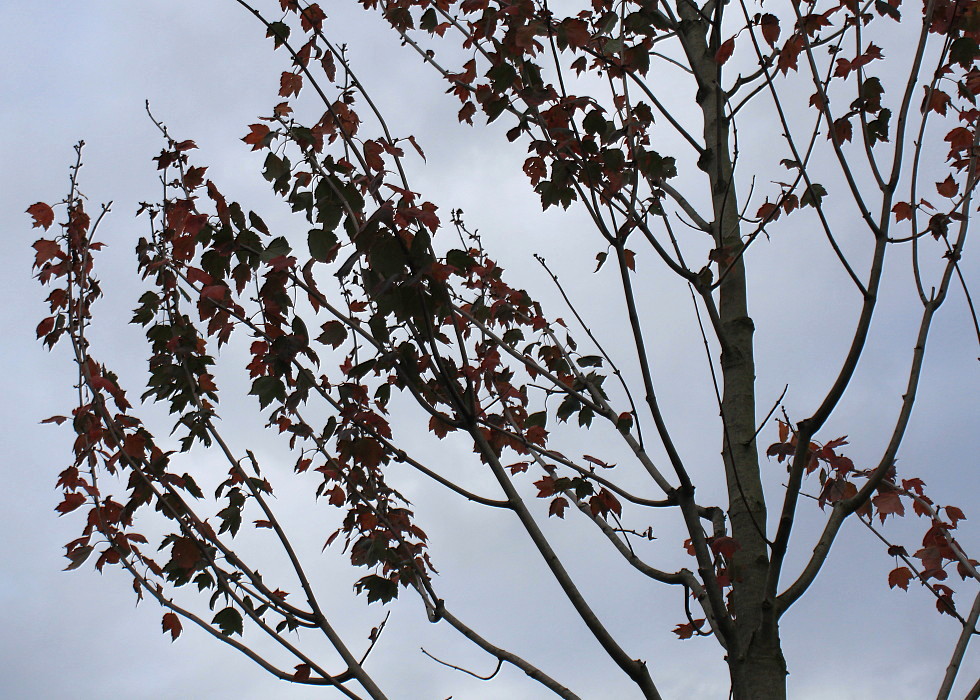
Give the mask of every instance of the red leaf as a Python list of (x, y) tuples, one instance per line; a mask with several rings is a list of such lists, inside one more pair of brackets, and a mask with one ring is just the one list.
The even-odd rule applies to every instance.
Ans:
[(692, 637), (696, 631), (702, 627), (705, 621), (704, 619), (695, 619), (691, 622), (677, 625), (672, 631), (681, 639), (687, 639)]
[(945, 506), (946, 516), (950, 519), (950, 524), (952, 528), (956, 528), (958, 521), (966, 518), (962, 510), (954, 506)]
[(724, 536), (713, 539), (710, 544), (712, 550), (717, 554), (721, 554), (727, 559), (731, 559), (734, 554), (740, 547), (738, 541), (728, 536)]
[(414, 136), (410, 135), (407, 139), (419, 154), (422, 158), (424, 162), (426, 159), (424, 152), (417, 142)]
[(59, 425), (63, 423), (68, 419), (64, 416), (57, 415), (59, 416), (53, 416), (43, 420), (39, 422), (43, 424), (54, 423)]
[(288, 97), (291, 95), (298, 95), (302, 87), (303, 80), (301, 75), (289, 72), (283, 72), (281, 76), (280, 85), (280, 90), (278, 94), (283, 97)]
[(54, 214), (52, 208), (48, 205), (42, 202), (37, 202), (29, 207), (26, 211), (34, 220), (33, 227), (42, 227), (46, 230), (52, 225), (54, 218)]
[(192, 267), (186, 267), (186, 274), (190, 282), (195, 283), (199, 283), (205, 285), (212, 285), (214, 280), (211, 275), (198, 268)]
[(384, 162), (380, 155), (384, 150), (380, 141), (375, 141), (369, 140), (364, 143), (363, 149), (365, 161), (369, 168), (376, 171), (380, 171), (384, 170)]
[(763, 37), (770, 47), (773, 47), (780, 34), (780, 29), (778, 17), (768, 13), (762, 16), (760, 24)]
[(853, 128), (849, 117), (843, 117), (834, 121), (834, 126), (833, 131), (828, 133), (828, 139), (835, 137), (838, 144), (852, 141)]
[(54, 509), (61, 514), (66, 514), (76, 509), (85, 503), (86, 497), (80, 493), (70, 493), (65, 495), (64, 500)]
[(267, 520), (254, 520), (254, 524), (256, 528), (265, 528), (272, 529), (273, 527), (272, 523)]
[(164, 632), (170, 632), (172, 641), (175, 641), (181, 633), (182, 627), (179, 617), (173, 612), (168, 612), (163, 615), (162, 622), (162, 627)]
[(55, 317), (51, 316), (44, 319), (39, 323), (36, 330), (37, 338), (40, 338), (48, 335), (53, 330), (55, 323)]
[(777, 204), (768, 202), (766, 202), (761, 206), (757, 212), (756, 217), (762, 220), (763, 223), (767, 223), (770, 221), (775, 221), (779, 216), (781, 212)]
[(944, 181), (936, 183), (937, 192), (943, 197), (952, 198), (958, 193), (958, 185), (953, 178), (952, 175), (948, 175)]
[(728, 61), (734, 51), (735, 39), (736, 38), (732, 37), (721, 44), (714, 57), (714, 62), (720, 65)]
[(897, 491), (888, 491), (877, 494), (872, 501), (877, 510), (882, 522), (883, 522), (888, 514), (893, 514), (899, 516), (904, 516), (905, 512), (904, 506)]
[(252, 150), (258, 150), (268, 144), (267, 138), (271, 131), (267, 125), (257, 123), (249, 126), (251, 132), (240, 139), (247, 144), (252, 145)]
[(628, 249), (624, 249), (623, 253), (626, 266), (631, 270), (635, 272), (635, 253)]
[(472, 118), (476, 111), (476, 107), (472, 101), (467, 101), (460, 110), (458, 114), (458, 122), (465, 122), (471, 125), (473, 124)]
[(973, 141), (973, 135), (969, 129), (962, 127), (958, 127), (951, 130), (943, 139), (951, 144), (951, 156), (953, 156), (959, 151), (965, 150), (971, 146)]
[(891, 210), (895, 215), (897, 222), (904, 220), (911, 220), (913, 215), (913, 209), (909, 203), (905, 202), (896, 203)]
[(923, 86), (926, 93), (921, 110), (923, 112), (932, 111), (945, 116), (951, 100), (948, 94), (938, 89), (932, 89), (930, 92), (930, 86)]
[(331, 505), (338, 506), (343, 505), (346, 499), (346, 495), (343, 489), (340, 485), (336, 485), (330, 492), (328, 501)]
[(432, 416), (429, 421), (429, 430), (435, 434), (439, 439), (443, 439), (450, 431), (451, 427), (442, 419), (437, 416)]
[(549, 509), (549, 516), (555, 515), (560, 518), (564, 518), (564, 514), (565, 508), (569, 505), (567, 500), (563, 497), (556, 497), (551, 503)]
[(555, 492), (553, 476), (546, 476), (532, 484), (540, 490), (536, 497), (543, 498), (553, 496)]
[(193, 140), (186, 140), (174, 144), (173, 149), (179, 152), (198, 148)]
[(224, 300), (228, 291), (228, 287), (227, 286), (220, 284), (202, 287), (200, 294), (202, 299), (211, 299), (217, 301)]
[(312, 29), (320, 30), (323, 22), (326, 18), (325, 14), (318, 4), (313, 3), (301, 12), (301, 23), (303, 30), (308, 32)]
[(46, 262), (56, 257), (63, 257), (60, 247), (56, 241), (44, 239), (40, 239), (32, 245), (36, 252), (34, 267), (39, 268)]
[(798, 57), (804, 46), (804, 41), (802, 36), (798, 35), (792, 35), (785, 43), (779, 54), (777, 65), (778, 69), (785, 75), (790, 70), (796, 71), (798, 68)]
[(889, 588), (899, 587), (904, 590), (908, 590), (909, 582), (913, 577), (913, 573), (905, 566), (899, 567), (891, 571), (888, 576)]
[(186, 172), (183, 178), (183, 182), (184, 186), (191, 190), (198, 188), (204, 183), (204, 175), (208, 167), (191, 167)]

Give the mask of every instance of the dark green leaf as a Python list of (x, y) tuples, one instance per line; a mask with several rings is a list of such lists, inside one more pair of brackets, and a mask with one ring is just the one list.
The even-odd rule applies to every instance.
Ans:
[(819, 207), (823, 199), (827, 194), (826, 190), (820, 183), (812, 183), (806, 190), (800, 200), (800, 207), (808, 206)]
[(218, 626), (222, 634), (229, 636), (233, 634), (241, 635), (243, 630), (243, 619), (240, 613), (234, 607), (226, 607), (214, 616), (212, 623)]
[(611, 125), (607, 122), (600, 109), (595, 109), (587, 115), (583, 121), (583, 127), (587, 133), (591, 133), (601, 135), (605, 134), (609, 129)]
[(286, 389), (284, 383), (278, 377), (270, 376), (263, 376), (254, 380), (249, 394), (258, 396), (261, 408), (265, 408), (274, 400), (284, 401), (286, 396)]
[(546, 427), (547, 419), (547, 411), (541, 411), (529, 415), (525, 421), (525, 427), (531, 427), (535, 426)]
[(559, 420), (563, 422), (567, 421), (571, 415), (580, 409), (581, 405), (580, 402), (574, 395), (568, 394), (559, 407), (556, 414)]
[(263, 262), (267, 262), (279, 256), (288, 255), (292, 252), (290, 246), (284, 237), (277, 237), (271, 241), (267, 247), (262, 252), (260, 257)]
[(969, 68), (980, 51), (980, 47), (975, 39), (964, 36), (954, 40), (950, 48), (950, 60), (959, 64), (964, 68)]
[(369, 603), (378, 602), (386, 603), (393, 599), (397, 598), (398, 592), (398, 587), (396, 583), (376, 575), (370, 575), (362, 578), (355, 583), (355, 589), (358, 593), (367, 592), (367, 598)]
[(348, 332), (344, 324), (336, 320), (325, 322), (321, 327), (323, 332), (317, 337), (317, 341), (323, 344), (328, 344), (335, 348), (339, 347), (347, 338)]
[(320, 262), (328, 262), (331, 258), (331, 254), (338, 242), (337, 237), (328, 229), (311, 229), (308, 233), (308, 244), (311, 257)]
[(290, 27), (285, 23), (280, 21), (271, 23), (268, 26), (266, 36), (274, 39), (274, 44), (275, 48), (278, 48), (284, 44), (288, 39), (290, 32)]

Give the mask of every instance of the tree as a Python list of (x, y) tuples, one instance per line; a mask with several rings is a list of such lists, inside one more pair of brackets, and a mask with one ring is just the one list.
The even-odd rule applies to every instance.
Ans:
[[(93, 270), (101, 213), (91, 221), (78, 186), (78, 156), (59, 234), (34, 243), (39, 280), (54, 287), (38, 335), (49, 347), (66, 337), (79, 369), (79, 401), (72, 413), (76, 459), (60, 476), (61, 514), (87, 508), (82, 534), (66, 550), (71, 569), (97, 554), (96, 568), (118, 564), (133, 577), (135, 591), (164, 605), (163, 629), (176, 639), (189, 619), (284, 680), (332, 687), (348, 697), (385, 697), (365, 661), (335, 629), (315, 585), (274, 508), (272, 481), (285, 471), (226, 441), (219, 430), (217, 348), (247, 348), (250, 392), (295, 454), (295, 472), (315, 475), (316, 495), (344, 513), (329, 540), (367, 571), (355, 586), (371, 602), (387, 603), (411, 589), (429, 615), (561, 697), (576, 697), (560, 683), (561, 669), (539, 669), (525, 652), (501, 649), (467, 624), (441, 595), (423, 528), (397, 482), (407, 466), (458, 496), (517, 519), (590, 635), (645, 697), (659, 697), (655, 673), (616, 637), (565, 564), (589, 551), (559, 551), (541, 520), (578, 510), (636, 574), (683, 593), (675, 635), (713, 637), (721, 647), (736, 698), (784, 698), (787, 668), (779, 638), (781, 616), (812, 586), (847, 518), (858, 520), (884, 539), (879, 525), (910, 508), (924, 521), (922, 546), (912, 553), (888, 541), (888, 554), (899, 559), (887, 584), (907, 589), (915, 578), (963, 629), (939, 696), (947, 698), (980, 609), (957, 611), (948, 572), (975, 583), (978, 569), (954, 538), (962, 510), (932, 501), (917, 474), (900, 474), (896, 462), (912, 413), (933, 320), (955, 283), (968, 290), (960, 268), (976, 178), (977, 3), (928, 1), (921, 18), (898, 2), (797, 4), (774, 15), (745, 5), (594, 1), (553, 9), (543, 2), (363, 1), (450, 84), (462, 122), (508, 120), (507, 140), (531, 153), (523, 168), (545, 209), (584, 209), (594, 225), (597, 269), (622, 287), (621, 338), (599, 338), (571, 300), (568, 325), (514, 285), (458, 211), (446, 216), (414, 189), (407, 173), (424, 146), (388, 123), (331, 34), (321, 7), (281, 0), (281, 15), (262, 14), (242, 1), (293, 65), (281, 77), (280, 102), (242, 140), (266, 155), (262, 174), (308, 232), (296, 238), (267, 225), (260, 215), (227, 198), (190, 155), (195, 142), (173, 138), (160, 121), (162, 201), (141, 205), (153, 233), (137, 243), (138, 269), (153, 286), (140, 297), (132, 322), (145, 326), (150, 350), (148, 392), (178, 419), (178, 450), (139, 418), (116, 375), (94, 355), (88, 336), (92, 305), (102, 292)], [(755, 325), (748, 306), (752, 256), (770, 239), (794, 228), (820, 230), (856, 302), (846, 350), (818, 402), (793, 412), (781, 403), (756, 405)], [(845, 454), (846, 438), (824, 433), (867, 349), (873, 313), (887, 292), (885, 255), (908, 249), (920, 305), (905, 394), (897, 405), (893, 432), (875, 462), (857, 466)], [(690, 290), (709, 358), (704, 384), (717, 393), (717, 415), (697, 427), (719, 447), (717, 465), (693, 467), (673, 433), (652, 360), (659, 309), (639, 297), (642, 276), (669, 276)], [(422, 428), (438, 440), (465, 442), (497, 491), (478, 491), (447, 465), (422, 462), (397, 435)], [(234, 539), (244, 527), (272, 531), (290, 572), (261, 573)], [(814, 501), (824, 514), (812, 553), (803, 545), (799, 571), (786, 566), (801, 499)], [(672, 518), (684, 525), (689, 563), (675, 568), (663, 544), (648, 542)], [(775, 137), (748, 150), (738, 139), (742, 119), (768, 119)], [(244, 642), (246, 627), (277, 642), (292, 660), (285, 665)], [(190, 450), (223, 455), (228, 471), (220, 476), (179, 459)], [(336, 655), (322, 658), (296, 643), (295, 631), (324, 635)], [(164, 520), (158, 556), (136, 527), (152, 521), (152, 510)], [(37, 227), (53, 227), (55, 210), (40, 201), (28, 209)], [(576, 425), (602, 440), (586, 454), (572, 437)], [(775, 441), (760, 454), (759, 436), (775, 427)], [(702, 499), (723, 478), (723, 501)], [(111, 495), (117, 477), (125, 496)]]

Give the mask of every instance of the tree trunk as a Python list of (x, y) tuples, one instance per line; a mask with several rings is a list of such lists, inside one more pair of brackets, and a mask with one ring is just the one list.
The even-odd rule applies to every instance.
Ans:
[(716, 14), (714, 25), (690, 3), (677, 3), (681, 26), (679, 31), (698, 84), (697, 101), (702, 114), (705, 151), (698, 164), (708, 177), (712, 202), (712, 232), (719, 255), (716, 279), (722, 279), (717, 291), (723, 386), (721, 413), (723, 422), (722, 451), (728, 489), (730, 533), (739, 545), (729, 568), (733, 587), (731, 606), (735, 624), (735, 637), (727, 655), (735, 700), (780, 700), (785, 698), (786, 663), (782, 654), (772, 600), (765, 593), (770, 560), (766, 535), (766, 508), (756, 443), (755, 378), (753, 343), (754, 324), (748, 313), (745, 261), (738, 254), (742, 246), (737, 196), (730, 150), (730, 122), (725, 113), (727, 99), (721, 84), (721, 66), (713, 60), (719, 44), (720, 9)]

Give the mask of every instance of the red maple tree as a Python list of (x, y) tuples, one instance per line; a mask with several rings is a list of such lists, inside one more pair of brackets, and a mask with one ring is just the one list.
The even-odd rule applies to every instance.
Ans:
[[(276, 231), (257, 213), (227, 198), (191, 155), (196, 143), (173, 138), (159, 121), (165, 147), (155, 161), (166, 189), (161, 201), (140, 206), (153, 231), (137, 244), (137, 265), (147, 284), (131, 321), (144, 327), (150, 353), (145, 401), (161, 402), (177, 419), (177, 442), (151, 431), (110, 368), (96, 357), (87, 332), (101, 288), (95, 274), (96, 232), (107, 208), (91, 220), (77, 182), (81, 145), (66, 200), (26, 210), (47, 237), (35, 242), (37, 279), (52, 289), (37, 335), (49, 347), (66, 338), (78, 368), (79, 400), (69, 415), (47, 419), (74, 429), (74, 460), (59, 476), (61, 514), (83, 510), (83, 532), (67, 546), (68, 568), (118, 566), (129, 572), (137, 595), (165, 606), (162, 630), (176, 640), (188, 621), (241, 651), (280, 679), (332, 687), (346, 697), (387, 698), (363, 656), (338, 634), (291, 540), (277, 513), (272, 481), (289, 477), (221, 436), (215, 351), (227, 344), (247, 347), (250, 394), (294, 454), (293, 472), (316, 476), (315, 495), (344, 513), (340, 527), (324, 539), (366, 570), (354, 588), (382, 605), (410, 591), (432, 622), (445, 622), (481, 649), (563, 698), (578, 697), (558, 680), (563, 669), (541, 669), (520, 652), (499, 648), (467, 624), (441, 595), (423, 524), (397, 485), (405, 466), (439, 487), (518, 522), (592, 637), (645, 698), (660, 698), (655, 673), (611, 632), (564, 563), (588, 551), (559, 551), (538, 521), (580, 513), (639, 576), (684, 593), (674, 634), (715, 638), (739, 700), (785, 697), (787, 666), (778, 635), (782, 616), (814, 583), (845, 520), (859, 520), (881, 538), (897, 566), (881, 577), (891, 588), (922, 585), (963, 629), (938, 696), (948, 697), (980, 611), (980, 597), (965, 613), (955, 605), (952, 578), (978, 583), (977, 563), (956, 542), (963, 511), (927, 496), (923, 474), (900, 474), (896, 462), (913, 409), (934, 317), (955, 283), (968, 290), (960, 267), (977, 182), (980, 6), (976, 0), (793, 2), (764, 13), (747, 3), (628, 0), (550, 4), (545, 0), (360, 0), (443, 78), (459, 104), (459, 122), (507, 121), (506, 141), (529, 152), (523, 169), (544, 210), (582, 208), (594, 223), (596, 269), (612, 267), (622, 292), (621, 339), (599, 339), (573, 305), (568, 324), (512, 283), (490, 249), (455, 210), (448, 215), (412, 187), (408, 171), (424, 145), (393, 130), (331, 35), (327, 13), (318, 4), (284, 0), (261, 11), (240, 0), (292, 63), (280, 79), (278, 103), (241, 140), (266, 156), (261, 174), (290, 208), (304, 235)], [(747, 306), (752, 252), (794, 226), (819, 230), (858, 301), (847, 349), (821, 399), (801, 415), (757, 404), (753, 319)], [(857, 465), (845, 455), (846, 438), (822, 435), (865, 355), (873, 314), (885, 289), (886, 255), (908, 255), (913, 265), (919, 327), (892, 434), (875, 462)], [(668, 275), (690, 290), (703, 335), (719, 415), (698, 427), (721, 447), (717, 464), (691, 466), (660, 399), (650, 352), (658, 310), (637, 296), (638, 275)], [(462, 441), (497, 489), (477, 494), (444, 464), (422, 463), (396, 435), (405, 423), (437, 440)], [(823, 527), (798, 574), (784, 566), (801, 498), (823, 510)], [(271, 530), (291, 571), (261, 574), (233, 538), (245, 527)], [(907, 549), (886, 539), (881, 524), (910, 510), (924, 523), (921, 547)], [(765, 116), (773, 126), (766, 153), (740, 149), (737, 126), (743, 115)], [(566, 422), (602, 435), (591, 455), (562, 444)], [(670, 518), (682, 524), (687, 541), (640, 547)], [(226, 462), (221, 475), (191, 466), (181, 457), (192, 450), (219, 454)], [(290, 660), (272, 660), (244, 641), (246, 632), (271, 637)], [(323, 659), (298, 643), (295, 632), (324, 635), (336, 654)], [(704, 503), (694, 489), (700, 481), (726, 484), (727, 503)], [(138, 529), (154, 517), (169, 531), (154, 548)], [(653, 562), (684, 545), (690, 565), (661, 569)], [(439, 62), (436, 48), (455, 46), (459, 66)], [(774, 155), (781, 158), (781, 179), (762, 177)], [(896, 35), (906, 42), (904, 55), (885, 56)], [(773, 426), (778, 438), (766, 449), (757, 440)], [(180, 592), (184, 586), (202, 592), (201, 606)]]

